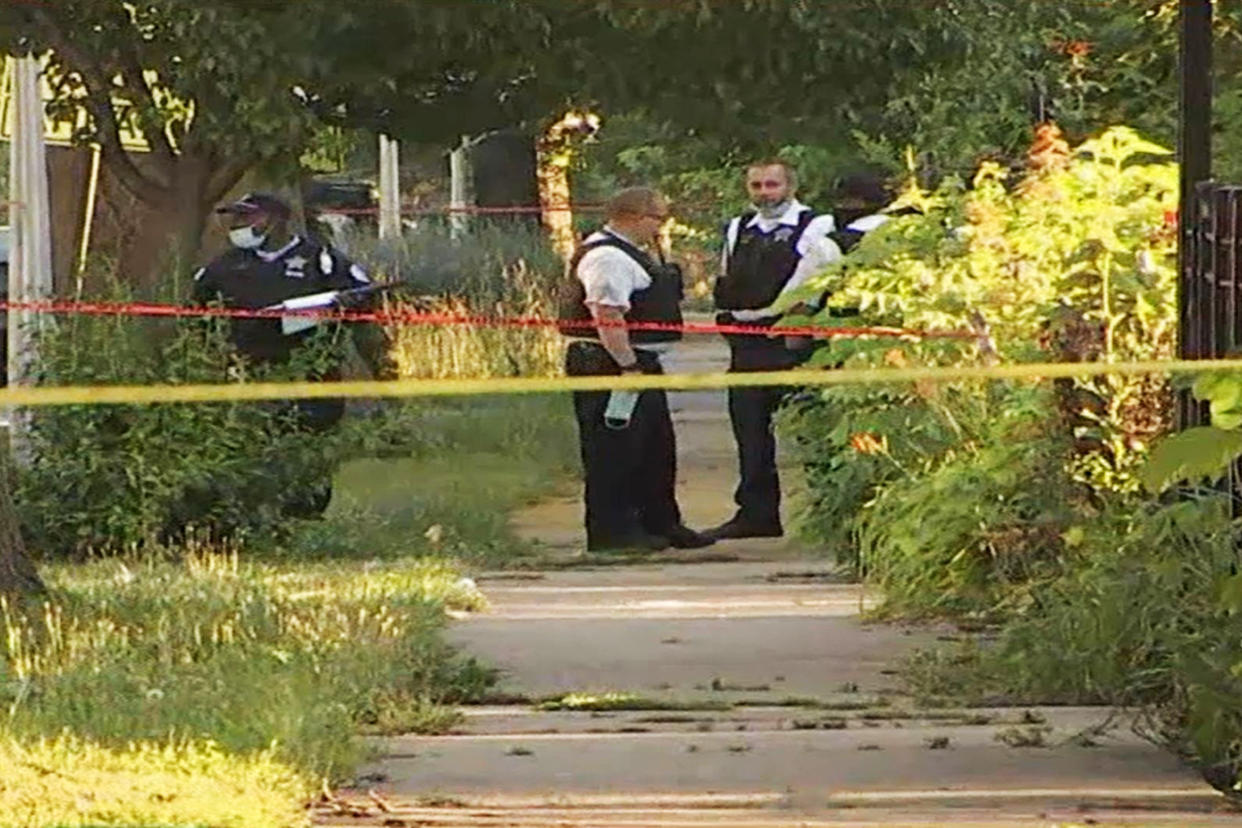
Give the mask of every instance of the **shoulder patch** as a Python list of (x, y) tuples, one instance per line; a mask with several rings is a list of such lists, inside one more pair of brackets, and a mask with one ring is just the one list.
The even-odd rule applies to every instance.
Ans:
[(208, 269), (204, 266), (197, 269), (197, 270), (193, 275), (193, 281), (201, 281), (207, 270)]
[(364, 268), (355, 263), (351, 265), (349, 272), (350, 275), (354, 280), (366, 283), (370, 283), (371, 280)]
[(323, 248), (319, 255), (319, 269), (324, 276), (328, 276), (332, 274), (335, 268), (334, 260), (329, 250)]

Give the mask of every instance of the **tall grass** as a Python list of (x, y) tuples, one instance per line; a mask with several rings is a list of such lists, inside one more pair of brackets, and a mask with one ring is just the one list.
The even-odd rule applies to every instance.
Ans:
[[(398, 299), (392, 304), (395, 311), (417, 309), (452, 316), (525, 317), (555, 318), (556, 289), (564, 273), (564, 264), (538, 227), (482, 224), (460, 239), (452, 239), (445, 228), (430, 226), (406, 233), (400, 240), (383, 242), (357, 238), (350, 243), (350, 253), (384, 279), (403, 279), (409, 292), (420, 295), (415, 303)], [(564, 346), (560, 335), (551, 327), (498, 327), (471, 325), (403, 325), (391, 328), (392, 356), (402, 378), (485, 378), (507, 376), (554, 376), (561, 372)]]
[(44, 828), (48, 826), (151, 826), (200, 825), (215, 828), (274, 828), (305, 823), (302, 803), (311, 792), (307, 779), (266, 750), (238, 759), (209, 741), (172, 742), (160, 745), (147, 743), (111, 748), (66, 735), (23, 743), (0, 735), (0, 823), (7, 828)]
[(276, 746), (278, 757), (309, 773), (337, 776), (359, 758), (355, 727), (387, 721), (404, 729), (440, 729), (452, 716), (436, 704), (461, 692), (457, 678), (471, 679), (473, 667), (457, 662), (437, 637), (444, 606), (477, 607), (481, 600), (446, 564), (435, 561), (402, 562), (364, 579), (346, 571), (281, 569), (241, 563), (235, 551), (195, 550), (178, 563), (151, 558), (109, 561), (83, 567), (54, 567), (43, 574), (56, 597), (31, 618), (9, 607), (1, 609), (5, 632), (3, 673), (8, 730), (25, 737), (52, 736), (63, 730), (108, 744), (172, 738), (212, 739), (230, 752), (243, 754)]
[[(408, 378), (487, 378), (513, 376), (556, 376), (562, 372), (565, 345), (563, 339), (553, 326), (503, 326), (450, 324), (446, 325), (399, 325), (392, 330), (392, 355), (400, 376)], [(477, 297), (442, 297), (422, 306), (433, 313), (464, 317), (483, 315), (499, 319), (532, 318), (555, 319), (555, 301), (545, 279), (532, 272), (524, 263), (509, 268), (511, 276), (506, 296), (484, 305)], [(397, 311), (405, 309), (398, 303)]]

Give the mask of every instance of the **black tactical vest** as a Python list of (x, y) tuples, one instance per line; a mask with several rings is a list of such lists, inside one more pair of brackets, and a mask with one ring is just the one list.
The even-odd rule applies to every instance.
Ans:
[[(679, 266), (655, 260), (639, 248), (623, 239), (604, 231), (606, 237), (582, 244), (572, 257), (560, 295), (558, 318), (558, 330), (567, 337), (598, 339), (598, 332), (590, 312), (585, 303), (586, 295), (585, 287), (578, 277), (577, 268), (586, 253), (599, 247), (617, 247), (639, 263), (651, 278), (651, 285), (647, 288), (633, 292), (630, 298), (630, 309), (623, 315), (626, 323), (662, 323), (681, 326), (682, 321), (680, 305), (683, 297), (682, 273)], [(681, 330), (655, 330), (631, 329), (628, 334), (633, 345), (664, 343), (682, 339)]]
[(728, 256), (726, 273), (715, 283), (714, 294), (715, 306), (722, 311), (761, 309), (769, 306), (776, 300), (796, 269), (801, 258), (797, 246), (802, 236), (815, 216), (814, 211), (806, 210), (800, 214), (796, 226), (779, 225), (770, 232), (764, 233), (756, 226), (747, 226), (755, 214), (747, 213), (740, 217), (737, 238)]

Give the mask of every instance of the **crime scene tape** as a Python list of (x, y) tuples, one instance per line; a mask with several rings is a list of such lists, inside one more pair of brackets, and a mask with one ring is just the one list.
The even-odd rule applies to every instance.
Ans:
[(209, 402), (236, 402), (287, 399), (340, 398), (400, 398), (496, 395), (598, 390), (635, 390), (658, 389), (685, 391), (761, 386), (817, 386), (897, 384), (920, 381), (939, 382), (994, 379), (1041, 380), (1109, 375), (1174, 374), (1231, 371), (1242, 371), (1242, 359), (1182, 360), (1118, 363), (1033, 363), (1005, 365), (774, 371), (770, 372), (619, 376), (396, 380), (370, 381), (209, 384), (34, 387), (10, 387), (0, 390), (0, 406), (24, 407)]
[[(347, 322), (370, 322), (386, 325), (408, 325), (528, 328), (555, 328), (561, 323), (555, 318), (528, 316), (508, 317), (416, 311), (360, 311), (314, 308), (291, 309), (275, 308), (243, 309), (236, 308), (183, 306), (170, 304), (44, 300), (18, 301), (0, 301), (0, 312), (8, 310), (67, 315), (193, 318), (204, 317), (255, 319), (279, 319), (283, 317), (305, 317)], [(585, 324), (595, 327), (613, 327), (641, 331), (676, 331), (692, 334), (729, 334), (775, 336), (859, 337), (976, 339), (978, 334), (971, 331), (919, 330), (879, 326), (763, 326), (740, 323), (727, 324), (687, 322), (679, 323), (606, 321)]]

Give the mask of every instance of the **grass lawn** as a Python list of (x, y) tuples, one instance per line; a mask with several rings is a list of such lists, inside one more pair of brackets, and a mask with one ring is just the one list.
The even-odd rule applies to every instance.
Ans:
[(456, 720), (453, 703), (481, 696), (492, 683), (491, 670), (447, 648), (439, 634), (447, 608), (478, 609), (485, 600), (463, 574), (473, 565), (500, 563), (525, 551), (507, 528), (507, 512), (561, 484), (573, 462), (573, 425), (564, 399), (510, 399), (407, 405), (376, 434), (375, 451), (389, 456), (353, 460), (340, 470), (334, 499), (325, 520), (297, 524), (284, 538), (252, 548), (202, 545), (75, 565), (57, 564), (42, 568), (54, 600), (21, 616), (5, 607), (0, 666), (0, 826), (227, 826), (273, 828), (305, 822), (303, 804), (324, 780), (347, 780), (364, 754), (360, 734), (443, 730)]

